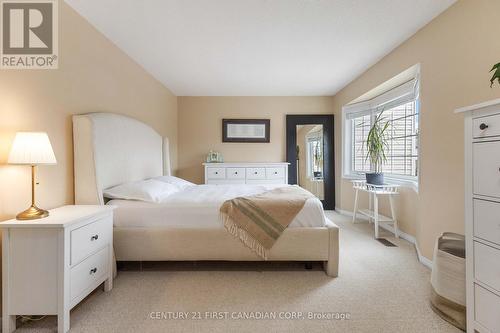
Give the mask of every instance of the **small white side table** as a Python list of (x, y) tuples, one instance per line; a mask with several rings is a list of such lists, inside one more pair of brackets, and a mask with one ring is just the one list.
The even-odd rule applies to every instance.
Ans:
[(113, 206), (81, 206), (65, 206), (48, 211), (50, 215), (46, 218), (26, 221), (11, 220), (0, 223), (2, 231), (2, 288), (3, 292), (2, 309), (2, 332), (9, 333), (16, 329), (16, 315), (58, 315), (58, 333), (66, 333), (70, 328), (70, 310), (91, 292), (104, 282), (104, 291), (112, 290), (113, 263)]
[[(355, 223), (357, 213), (367, 216), (370, 222), (374, 221), (375, 231), (375, 238), (379, 238), (379, 225), (384, 223), (393, 225), (394, 233), (396, 238), (399, 238), (398, 224), (395, 212), (393, 197), (398, 194), (398, 189), (399, 185), (376, 185), (368, 184), (363, 180), (352, 181), (355, 192), (355, 197), (353, 217), (353, 223)], [(378, 206), (379, 196), (387, 195), (390, 203), (391, 217), (387, 217), (379, 214), (379, 204)], [(369, 192), (369, 209), (358, 209), (358, 201), (359, 191)]]

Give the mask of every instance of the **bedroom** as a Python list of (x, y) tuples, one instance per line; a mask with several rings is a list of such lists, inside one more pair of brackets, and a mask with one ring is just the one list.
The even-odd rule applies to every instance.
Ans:
[[(264, 1), (117, 1), (30, 1), (1, 1), (0, 136), (0, 216), (2, 236), (2, 326), (5, 331), (145, 331), (202, 332), (206, 331), (457, 332), (466, 325), (469, 332), (499, 332), (500, 285), (498, 217), (500, 197), (497, 148), (500, 102), (499, 61), (498, 26), (500, 2), (493, 0)], [(458, 273), (450, 278), (458, 287), (440, 284), (440, 261), (450, 258), (434, 248), (444, 232), (466, 235), (452, 243), (467, 247), (466, 258), (453, 256)], [(378, 114), (391, 119), (383, 163), (371, 163), (366, 142)], [(366, 173), (375, 175), (385, 173), (384, 193), (363, 181)], [(272, 232), (254, 223), (271, 214)], [(450, 319), (437, 300), (459, 309)], [(244, 205), (262, 218), (240, 215)], [(32, 210), (22, 215), (32, 201), (45, 210)], [(398, 221), (389, 225), (383, 217)]]

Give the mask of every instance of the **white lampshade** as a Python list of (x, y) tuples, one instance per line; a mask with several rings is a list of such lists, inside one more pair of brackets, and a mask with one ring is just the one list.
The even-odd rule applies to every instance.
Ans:
[(17, 132), (8, 158), (8, 164), (25, 164), (29, 165), (52, 164), (56, 164), (56, 159), (47, 133), (43, 132)]

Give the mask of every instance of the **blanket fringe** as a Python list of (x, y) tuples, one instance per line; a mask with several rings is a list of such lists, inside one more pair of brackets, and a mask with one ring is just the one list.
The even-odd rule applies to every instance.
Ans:
[(260, 243), (245, 230), (236, 225), (226, 213), (220, 213), (225, 229), (232, 235), (240, 240), (244, 245), (250, 249), (260, 257), (267, 261), (268, 258), (268, 249), (264, 248)]

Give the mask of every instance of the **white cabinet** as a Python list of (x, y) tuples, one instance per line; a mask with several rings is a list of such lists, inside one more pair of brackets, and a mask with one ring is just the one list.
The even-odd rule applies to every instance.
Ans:
[(288, 184), (288, 167), (289, 163), (280, 163), (204, 163), (205, 171), (205, 184)]
[(3, 311), (2, 320), (3, 332), (12, 332), (15, 328), (15, 319), (17, 315), (58, 315), (58, 332), (66, 332), (70, 329), (69, 314), (71, 309), (103, 282), (105, 291), (111, 290), (113, 270), (113, 247), (112, 242), (113, 220), (113, 206), (88, 206), (66, 206), (51, 210), (49, 217), (37, 220), (23, 221), (11, 220), (0, 223), (3, 237), (2, 244), (2, 273)]
[(462, 108), (455, 111), (465, 113), (465, 212), (467, 300), (467, 332), (500, 332), (500, 164), (500, 99), (483, 103), (474, 106)]

